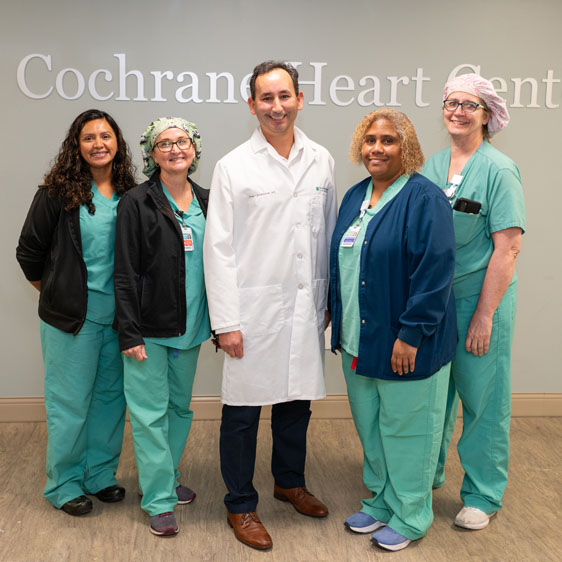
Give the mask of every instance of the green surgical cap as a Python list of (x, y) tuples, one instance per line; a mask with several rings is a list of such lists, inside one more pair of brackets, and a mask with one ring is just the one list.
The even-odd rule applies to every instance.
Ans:
[(193, 143), (195, 150), (195, 156), (191, 165), (188, 171), (188, 175), (193, 174), (196, 170), (198, 166), (201, 154), (201, 140), (199, 132), (196, 125), (182, 118), (176, 117), (165, 117), (157, 119), (149, 124), (141, 136), (140, 143), (144, 165), (143, 172), (146, 176), (151, 177), (157, 167), (150, 153), (159, 135), (166, 130), (172, 128), (178, 128), (185, 131)]

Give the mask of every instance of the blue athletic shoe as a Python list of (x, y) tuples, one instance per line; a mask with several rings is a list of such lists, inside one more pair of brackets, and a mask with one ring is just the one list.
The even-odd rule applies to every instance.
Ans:
[(347, 528), (354, 532), (368, 534), (382, 527), (386, 524), (363, 512), (357, 512), (348, 517), (345, 521), (344, 524)]
[(410, 544), (411, 540), (398, 533), (389, 526), (385, 526), (385, 527), (372, 535), (371, 540), (373, 543), (384, 549), (391, 551), (397, 551), (405, 548)]

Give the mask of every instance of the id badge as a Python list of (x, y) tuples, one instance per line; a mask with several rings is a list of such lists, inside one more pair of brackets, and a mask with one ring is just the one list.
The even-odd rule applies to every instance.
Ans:
[(182, 226), (181, 228), (183, 237), (184, 247), (184, 251), (187, 252), (193, 251), (193, 243), (192, 230), (190, 227), (186, 226)]
[(356, 225), (349, 228), (344, 237), (342, 243), (342, 247), (347, 248), (353, 247), (354, 244), (360, 231), (360, 226)]
[(450, 187), (444, 190), (445, 195), (451, 200), (452, 200), (455, 194), (457, 189), (460, 185), (464, 177), (458, 174), (454, 174), (452, 178), (450, 183), (451, 183)]

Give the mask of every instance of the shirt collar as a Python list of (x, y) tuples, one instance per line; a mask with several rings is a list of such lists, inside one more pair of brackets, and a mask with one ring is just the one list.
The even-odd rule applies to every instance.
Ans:
[[(258, 126), (255, 130), (250, 140), (252, 149), (255, 152), (267, 150), (273, 151), (270, 153), (280, 157), (275, 150), (266, 139), (261, 130), (261, 127)], [(305, 145), (306, 135), (298, 128), (294, 126), (294, 142), (288, 160), (290, 161), (300, 153), (304, 149)]]

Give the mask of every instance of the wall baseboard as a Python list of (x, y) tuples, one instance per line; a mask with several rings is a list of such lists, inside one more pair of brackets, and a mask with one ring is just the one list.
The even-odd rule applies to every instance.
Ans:
[[(512, 398), (512, 417), (562, 417), (562, 393), (513, 393)], [(43, 398), (16, 398), (0, 398), (0, 422), (38, 422), (45, 421), (45, 410)], [(320, 419), (351, 419), (350, 407), (346, 395), (329, 395), (325, 399), (313, 402), (311, 407), (313, 418)], [(220, 419), (222, 405), (218, 396), (194, 396), (192, 400), (192, 408), (196, 420), (216, 420)], [(263, 407), (262, 418), (269, 419), (271, 407)]]

